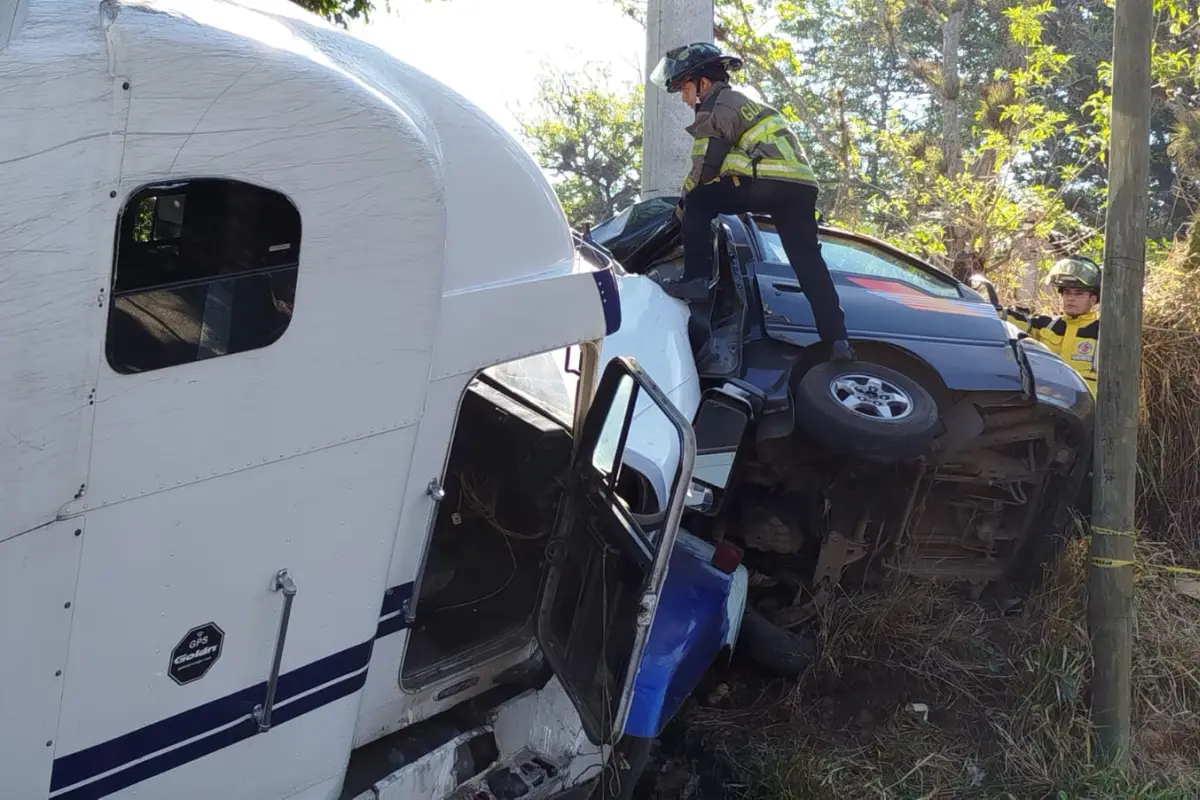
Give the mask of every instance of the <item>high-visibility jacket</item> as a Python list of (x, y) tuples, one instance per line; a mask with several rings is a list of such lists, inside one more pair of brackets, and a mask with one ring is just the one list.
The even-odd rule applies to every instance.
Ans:
[(1027, 322), (1026, 329), (1031, 336), (1044, 344), (1078, 372), (1094, 395), (1096, 390), (1098, 374), (1097, 351), (1100, 324), (1098, 312), (1094, 310), (1076, 317), (1064, 316), (1053, 317), (1045, 316), (1032, 316), (1026, 320), (1015, 314), (1009, 315)]
[(723, 82), (718, 82), (695, 109), (695, 122), (686, 129), (694, 138), (691, 169), (683, 184), (684, 196), (701, 183), (707, 183), (729, 175), (790, 181), (817, 187), (818, 183), (801, 145), (786, 119), (774, 108), (752, 100)]

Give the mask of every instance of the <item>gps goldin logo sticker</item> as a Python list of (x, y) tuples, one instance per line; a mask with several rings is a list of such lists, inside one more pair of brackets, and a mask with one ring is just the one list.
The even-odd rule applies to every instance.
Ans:
[(215, 623), (210, 622), (190, 630), (172, 651), (168, 674), (177, 685), (184, 685), (198, 680), (206, 675), (220, 656), (223, 648), (224, 633)]

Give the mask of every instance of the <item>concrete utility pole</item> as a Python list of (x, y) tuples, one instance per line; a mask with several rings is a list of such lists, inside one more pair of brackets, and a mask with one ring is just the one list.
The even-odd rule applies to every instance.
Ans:
[(1100, 758), (1113, 767), (1126, 770), (1130, 765), (1132, 608), (1137, 438), (1150, 124), (1151, 76), (1152, 0), (1115, 0), (1112, 114), (1100, 338), (1098, 352), (1098, 377), (1089, 617), (1094, 663), (1092, 712)]
[(642, 199), (677, 194), (690, 163), (691, 139), (683, 129), (693, 121), (694, 113), (675, 95), (671, 95), (648, 81), (649, 73), (667, 50), (684, 44), (713, 41), (713, 0), (648, 0), (646, 23), (647, 47), (644, 116), (642, 189)]

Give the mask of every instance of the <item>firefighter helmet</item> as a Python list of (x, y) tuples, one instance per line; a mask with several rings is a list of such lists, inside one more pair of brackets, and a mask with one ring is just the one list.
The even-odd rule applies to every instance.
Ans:
[(1101, 267), (1095, 262), (1090, 259), (1078, 256), (1059, 259), (1052, 267), (1046, 279), (1046, 283), (1060, 290), (1067, 288), (1085, 289), (1099, 294), (1102, 280)]
[(719, 66), (729, 70), (738, 70), (744, 65), (740, 58), (723, 54), (715, 45), (705, 42), (700, 42), (674, 48), (668, 51), (658, 63), (650, 75), (650, 81), (671, 93), (680, 92), (684, 83), (694, 79), (706, 67)]

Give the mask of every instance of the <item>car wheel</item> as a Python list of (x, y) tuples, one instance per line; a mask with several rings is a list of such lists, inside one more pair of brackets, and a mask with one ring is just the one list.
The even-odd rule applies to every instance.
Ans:
[(746, 607), (736, 646), (755, 664), (769, 671), (785, 677), (798, 677), (805, 672), (814, 661), (816, 654), (816, 643), (813, 637), (794, 634), (776, 625), (753, 609)]
[(926, 451), (939, 431), (939, 412), (933, 396), (914, 380), (892, 369), (862, 361), (825, 362), (811, 368), (799, 382), (795, 398), (797, 423), (819, 444), (830, 453), (866, 458), (879, 461), (898, 461), (917, 457)]

